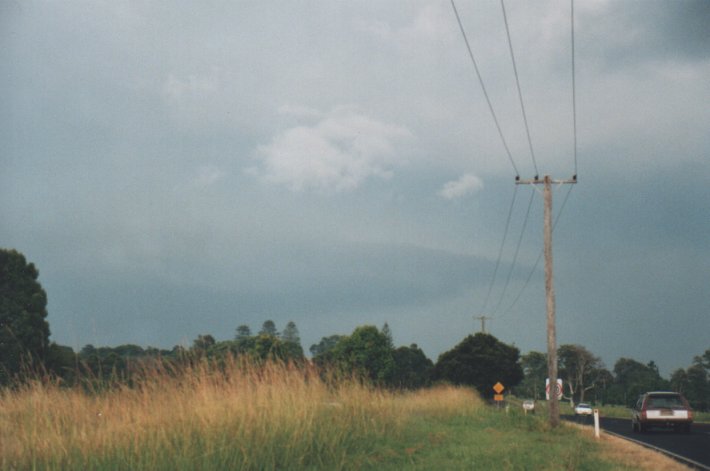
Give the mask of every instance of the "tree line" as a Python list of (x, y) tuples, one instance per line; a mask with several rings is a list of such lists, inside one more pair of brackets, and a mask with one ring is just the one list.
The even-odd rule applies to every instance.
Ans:
[[(630, 358), (621, 358), (616, 361), (611, 371), (607, 369), (601, 359), (583, 346), (574, 344), (566, 344), (558, 348), (558, 365), (559, 377), (563, 379), (563, 397), (574, 403), (587, 401), (603, 404), (612, 404), (632, 406), (640, 394), (648, 391), (671, 390), (683, 393), (694, 409), (704, 411), (710, 410), (710, 348), (701, 355), (694, 357), (692, 364), (686, 369), (680, 368), (673, 372), (668, 380), (662, 377), (654, 360), (646, 364)], [(518, 393), (537, 399), (545, 397), (545, 381), (547, 377), (547, 354), (533, 351), (521, 356), (521, 363), (524, 373), (524, 379), (518, 387)]]
[(128, 344), (112, 347), (87, 345), (75, 353), (72, 348), (49, 341), (50, 331), (47, 319), (47, 295), (38, 281), (39, 271), (17, 251), (0, 249), (0, 385), (9, 385), (40, 373), (49, 375), (68, 385), (88, 382), (130, 382), (133, 376), (154, 365), (167, 365), (169, 370), (183, 364), (206, 361), (217, 365), (227, 357), (244, 358), (251, 362), (279, 361), (300, 364), (311, 363), (328, 374), (355, 375), (377, 386), (391, 388), (411, 389), (424, 387), (438, 381), (475, 386), (485, 396), (490, 395), (490, 386), (500, 380), (512, 386), (524, 377), (519, 362), (519, 349), (503, 343), (491, 335), (479, 334), (468, 336), (451, 350), (441, 355), (436, 363), (432, 362), (416, 344), (395, 347), (390, 329), (386, 323), (380, 328), (371, 325), (359, 326), (349, 335), (330, 335), (310, 347), (311, 358), (307, 359), (302, 348), (298, 328), (291, 320), (280, 333), (272, 320), (266, 320), (255, 334), (248, 325), (238, 325), (232, 339), (218, 341), (210, 334), (199, 334), (189, 347), (176, 346), (169, 350)]
[[(517, 395), (537, 399), (544, 398), (547, 373), (547, 356), (534, 350), (522, 356), (515, 346), (505, 344), (490, 334), (469, 335), (449, 350), (440, 355), (434, 364), (416, 344), (394, 347), (391, 330), (386, 323), (380, 328), (368, 325), (358, 327), (349, 335), (331, 334), (310, 347), (310, 359), (304, 354), (297, 325), (290, 320), (281, 332), (272, 320), (266, 320), (255, 334), (245, 323), (236, 327), (233, 339), (218, 341), (210, 334), (197, 335), (190, 346), (176, 346), (171, 349), (146, 348), (129, 344), (112, 347), (86, 345), (79, 351), (49, 341), (50, 331), (46, 311), (47, 295), (38, 281), (39, 271), (16, 250), (0, 249), (0, 386), (7, 386), (42, 372), (71, 385), (86, 381), (130, 381), (131, 376), (151, 365), (178, 365), (200, 361), (218, 363), (228, 357), (245, 358), (252, 362), (278, 361), (299, 364), (311, 363), (323, 371), (357, 375), (377, 386), (408, 389), (421, 388), (441, 381), (474, 387), (485, 397), (492, 397), (492, 385), (499, 381)], [(644, 364), (629, 358), (620, 358), (610, 372), (598, 357), (581, 345), (566, 344), (558, 348), (558, 376), (564, 380), (564, 397), (573, 402), (590, 402), (631, 405), (642, 392), (653, 390), (674, 390), (683, 392), (696, 410), (710, 409), (710, 349), (695, 358), (689, 368), (676, 370), (669, 379), (662, 378), (654, 361)]]

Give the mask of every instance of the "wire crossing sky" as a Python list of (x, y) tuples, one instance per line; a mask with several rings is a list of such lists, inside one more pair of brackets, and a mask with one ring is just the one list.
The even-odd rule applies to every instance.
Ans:
[(478, 66), (461, 21), (461, 19), (455, 5), (454, 0), (451, 0), (451, 5), (453, 9), (471, 61), (473, 65), (482, 91), (484, 95), (492, 118), (495, 124), (502, 144), (510, 162), (515, 172), (516, 177), (520, 175), (517, 165), (516, 165), (503, 133), (486, 88)]
[(520, 103), (521, 111), (525, 127), (528, 144), (531, 158), (536, 178), (539, 174), (534, 152), (526, 113), (518, 73), (509, 29), (504, 0), (501, 0), (501, 4), (506, 33), (510, 54), (512, 64), (515, 77), (516, 86)]
[[(508, 47), (510, 55), (520, 107), (532, 163), (535, 173), (534, 179), (538, 179), (539, 175), (524, 103), (507, 17), (504, 0), (500, 0)], [(482, 90), (503, 145), (516, 174), (516, 182), (519, 178), (519, 174), (503, 134), (489, 97), (458, 12), (455, 5), (454, 0), (450, 2), (471, 60), (474, 66)], [(491, 293), (496, 281), (498, 271), (501, 262), (514, 208), (517, 191), (516, 187), (508, 214), (495, 266), (488, 290), (483, 303), (482, 312), (486, 312)], [(493, 314), (497, 313), (507, 291), (515, 267), (530, 213), (534, 194), (531, 194), (525, 217), (505, 283), (502, 288), (498, 302), (492, 310)], [(571, 49), (572, 57), (572, 95), (574, 150), (574, 181), (577, 177), (577, 147), (575, 83), (574, 62), (574, 2), (571, 0), (570, 17), (572, 45)], [(524, 286), (526, 286), (532, 276), (532, 271)], [(563, 203), (566, 204), (569, 192)], [(514, 305), (520, 295), (517, 296), (513, 304)], [(537, 266), (539, 259), (533, 266)], [(560, 212), (555, 220), (559, 219)]]
[[(485, 0), (473, 2), (230, 2), (28, 2), (0, 1), (0, 141), (0, 246), (17, 249), (38, 267), (47, 295), (51, 340), (72, 347), (131, 344), (169, 348), (208, 334), (225, 341), (244, 323), (256, 331), (269, 318), (280, 328), (295, 321), (305, 349), (327, 335), (351, 333), (358, 325), (390, 326), (396, 346), (417, 343), (432, 360), (478, 328), (471, 306), (497, 304), (504, 284), (507, 288), (490, 333), (526, 352), (545, 350), (544, 289), (537, 262), (542, 244), (540, 205), (533, 203), (521, 240), (526, 204), (514, 205), (501, 259), (501, 239), (510, 211), (512, 177), (534, 171), (564, 179), (580, 159), (585, 185), (555, 198), (555, 276), (559, 344), (582, 344), (612, 367), (619, 357), (656, 362), (665, 376), (707, 349), (710, 261), (708, 204), (710, 200), (710, 81), (710, 4), (705, 0), (632, 2), (547, 0)], [(660, 335), (668, 340), (660, 346), (630, 340)], [(494, 270), (497, 282), (486, 301)]]

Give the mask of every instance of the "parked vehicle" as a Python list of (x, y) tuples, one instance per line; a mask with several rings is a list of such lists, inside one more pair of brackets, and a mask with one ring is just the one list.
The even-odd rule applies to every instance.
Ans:
[(575, 415), (579, 416), (580, 415), (592, 415), (593, 411), (591, 405), (587, 403), (578, 403), (574, 408)]
[(638, 399), (632, 411), (632, 429), (636, 432), (644, 432), (651, 428), (671, 428), (678, 432), (690, 433), (693, 420), (693, 413), (687, 401), (682, 394), (674, 392), (657, 391), (644, 393)]
[(523, 409), (527, 412), (528, 411), (532, 413), (536, 412), (535, 411), (535, 404), (534, 400), (528, 399), (529, 400), (524, 400), (522, 404)]

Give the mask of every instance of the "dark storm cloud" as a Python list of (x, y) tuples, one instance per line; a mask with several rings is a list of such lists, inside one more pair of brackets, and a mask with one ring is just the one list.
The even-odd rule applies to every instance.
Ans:
[[(603, 10), (594, 12), (580, 18), (579, 37), (583, 48), (587, 47), (598, 54), (615, 67), (632, 67), (651, 61), (689, 62), (710, 59), (710, 2), (703, 0), (670, 1), (658, 0), (643, 1), (607, 2)], [(588, 46), (583, 44), (589, 40)]]
[(238, 324), (255, 324), (269, 318), (283, 325), (297, 313), (322, 316), (366, 316), (373, 310), (413, 306), (459, 295), (473, 285), (485, 282), (492, 268), (491, 263), (476, 258), (411, 247), (356, 245), (335, 247), (309, 246), (270, 247), (269, 253), (252, 254), (251, 258), (235, 259), (233, 269), (220, 269), (216, 274), (214, 265), (194, 263), (172, 267), (179, 275), (171, 281), (146, 274), (93, 271), (91, 275), (66, 272), (61, 277), (51, 276), (45, 284), (49, 292), (56, 293), (50, 300), (50, 307), (59, 306), (71, 315), (63, 323), (54, 323), (53, 332), (65, 338), (97, 339), (90, 342), (106, 343), (115, 338), (134, 343), (151, 343), (164, 347), (180, 343), (187, 337), (211, 331), (220, 339), (230, 337)]
[[(170, 346), (206, 332), (227, 339), (241, 322), (256, 328), (266, 319), (297, 322), (305, 343), (333, 333), (348, 333), (359, 324), (390, 322), (398, 342), (418, 342), (432, 358), (478, 327), (473, 320), (490, 283), (514, 186), (512, 174), (448, 2), (167, 2), (28, 2), (0, 2), (0, 142), (0, 246), (17, 248), (36, 264), (49, 297), (49, 319), (54, 341), (71, 345), (135, 343)], [(611, 1), (575, 2), (579, 179), (555, 234), (561, 343), (582, 343), (611, 363), (621, 355), (656, 361), (666, 373), (707, 349), (708, 246), (710, 81), (708, 1)], [(560, 178), (572, 173), (572, 127), (569, 1), (509, 0), (506, 6), (539, 169)], [(499, 1), (462, 2), (460, 12), (512, 152), (524, 176), (532, 174)], [(513, 311), (491, 322), (494, 334), (527, 350), (544, 348), (544, 308), (540, 266)], [(510, 286), (516, 295), (541, 249), (541, 204), (536, 198)], [(525, 211), (528, 195), (519, 197), (492, 298), (500, 293)], [(676, 318), (662, 356), (657, 345), (631, 342), (641, 325), (646, 335), (667, 331), (670, 310)]]

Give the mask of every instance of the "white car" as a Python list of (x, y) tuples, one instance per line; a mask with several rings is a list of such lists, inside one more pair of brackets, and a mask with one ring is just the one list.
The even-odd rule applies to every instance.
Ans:
[(587, 403), (578, 403), (574, 408), (575, 415), (592, 415), (593, 411), (591, 405)]

